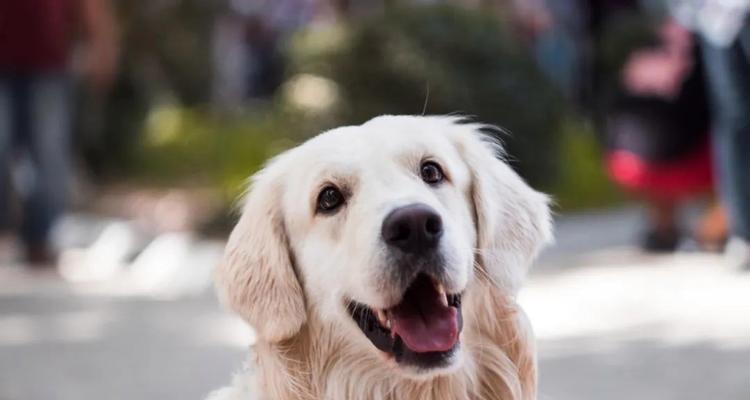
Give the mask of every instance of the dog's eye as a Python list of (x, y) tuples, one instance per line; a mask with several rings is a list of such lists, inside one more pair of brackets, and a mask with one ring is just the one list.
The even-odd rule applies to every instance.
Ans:
[(328, 186), (323, 189), (318, 196), (317, 203), (318, 211), (323, 212), (331, 212), (335, 210), (341, 206), (344, 202), (344, 196), (336, 187)]
[(422, 164), (420, 172), (423, 181), (429, 184), (438, 184), (444, 180), (444, 175), (442, 170), (439, 165), (431, 161), (427, 161)]

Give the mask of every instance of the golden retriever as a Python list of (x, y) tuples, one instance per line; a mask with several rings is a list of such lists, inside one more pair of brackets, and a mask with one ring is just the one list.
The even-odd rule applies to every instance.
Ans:
[(240, 219), (229, 238), (224, 261), (216, 273), (220, 299), (256, 329), (257, 339), (248, 369), (235, 377), (233, 385), (212, 394), (211, 399), (335, 400), (460, 399), (530, 400), (536, 397), (536, 358), (531, 328), (515, 299), (521, 281), (541, 246), (552, 238), (548, 197), (532, 189), (498, 156), (500, 148), (481, 133), (487, 126), (450, 117), (382, 116), (360, 125), (330, 130), (277, 157), (253, 177)]

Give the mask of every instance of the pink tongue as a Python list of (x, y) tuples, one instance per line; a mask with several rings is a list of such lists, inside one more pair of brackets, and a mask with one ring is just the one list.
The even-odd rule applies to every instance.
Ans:
[(391, 309), (392, 332), (400, 336), (410, 350), (417, 353), (434, 352), (442, 352), (450, 350), (455, 344), (458, 339), (457, 309), (453, 307), (443, 305), (432, 300), (420, 299), (416, 301), (405, 302)]

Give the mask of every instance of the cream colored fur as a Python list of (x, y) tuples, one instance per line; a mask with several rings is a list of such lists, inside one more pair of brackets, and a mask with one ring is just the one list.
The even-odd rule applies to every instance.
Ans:
[[(211, 394), (210, 400), (290, 399), (331, 400), (465, 399), (528, 400), (536, 399), (536, 366), (533, 334), (526, 318), (514, 299), (525, 274), (542, 245), (551, 239), (551, 221), (546, 197), (527, 186), (497, 155), (499, 148), (480, 135), (481, 124), (463, 124), (451, 117), (382, 116), (356, 127), (341, 128), (323, 134), (280, 156), (254, 177), (240, 219), (229, 240), (225, 259), (217, 272), (217, 285), (222, 301), (257, 329), (258, 337), (247, 369), (236, 376), (231, 386)], [(379, 352), (356, 327), (342, 305), (347, 297), (378, 308), (397, 297), (377, 279), (383, 260), (375, 227), (389, 209), (415, 200), (434, 206), (445, 220), (444, 251), (448, 260), (449, 289), (464, 292), (460, 358), (452, 369), (420, 377), (411, 376)], [(314, 215), (314, 201), (321, 184), (333, 180), (352, 192), (344, 214), (324, 220)], [(440, 160), (450, 178), (449, 186), (436, 191), (409, 175), (409, 169), (427, 156)]]

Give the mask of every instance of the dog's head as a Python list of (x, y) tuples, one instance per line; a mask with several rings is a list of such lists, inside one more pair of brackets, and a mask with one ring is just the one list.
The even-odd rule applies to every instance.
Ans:
[(481, 125), (460, 123), (456, 118), (436, 117), (383, 116), (356, 127), (346, 127), (329, 131), (277, 157), (253, 177), (240, 219), (229, 240), (226, 257), (218, 273), (217, 283), (225, 301), (257, 329), (260, 340), (278, 342), (295, 336), (314, 312), (316, 319), (334, 324), (353, 345), (360, 345), (383, 354), (413, 376), (446, 372), (461, 364), (462, 298), (477, 279), (485, 279), (497, 289), (513, 295), (541, 245), (550, 238), (550, 217), (546, 197), (528, 187), (510, 167), (496, 157), (497, 148), (480, 133)]

